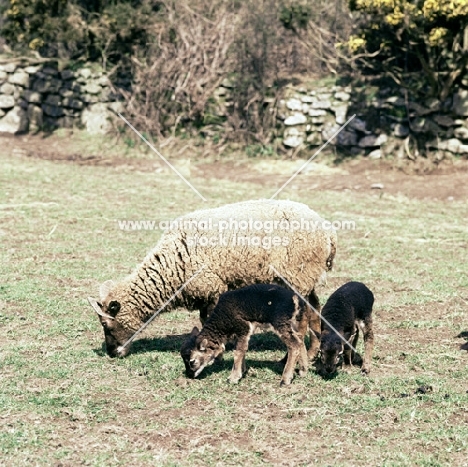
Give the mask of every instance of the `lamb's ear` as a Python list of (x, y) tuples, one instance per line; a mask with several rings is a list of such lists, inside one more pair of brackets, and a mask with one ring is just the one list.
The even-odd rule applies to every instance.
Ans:
[(200, 331), (199, 331), (198, 327), (195, 326), (192, 330), (190, 334), (190, 337), (193, 337), (198, 335)]
[(101, 284), (99, 292), (100, 292), (100, 299), (103, 303), (105, 300), (110, 290), (114, 285), (114, 283), (112, 280), (108, 280)]
[(199, 350), (202, 351), (206, 350), (206, 348), (208, 344), (208, 342), (206, 338), (204, 339), (203, 339), (199, 345)]
[(106, 318), (111, 319), (115, 319), (114, 317), (110, 315), (103, 312), (101, 306), (94, 298), (90, 297), (88, 297), (88, 300), (95, 312), (99, 315)]

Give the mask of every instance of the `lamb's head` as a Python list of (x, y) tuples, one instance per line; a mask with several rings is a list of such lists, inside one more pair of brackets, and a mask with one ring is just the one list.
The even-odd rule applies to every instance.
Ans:
[(118, 297), (112, 290), (113, 285), (112, 281), (106, 281), (100, 288), (100, 303), (91, 297), (87, 298), (94, 310), (97, 314), (104, 331), (106, 347), (106, 351), (110, 357), (125, 357), (128, 353), (131, 347), (130, 343), (124, 346), (134, 333), (134, 330), (129, 327), (125, 319), (123, 319), (121, 301)]
[(194, 327), (189, 337), (182, 346), (181, 353), (185, 366), (187, 377), (195, 378), (202, 372), (205, 367), (212, 364), (218, 356), (219, 356), (224, 352), (225, 348), (223, 344), (219, 344), (209, 340), (206, 337), (200, 336), (200, 332), (197, 327)]
[(322, 376), (327, 377), (331, 376), (336, 373), (337, 367), (344, 349), (343, 340), (333, 331), (322, 332), (320, 344), (320, 351), (319, 372)]

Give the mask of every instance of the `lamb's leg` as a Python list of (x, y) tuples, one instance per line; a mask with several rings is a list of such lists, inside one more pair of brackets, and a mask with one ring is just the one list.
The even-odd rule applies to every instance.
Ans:
[(233, 353), (234, 353), (234, 361), (233, 366), (228, 382), (234, 384), (238, 383), (246, 371), (245, 356), (248, 346), (248, 342), (245, 342), (245, 338), (239, 339), (236, 348)]
[(320, 316), (321, 309), (319, 300), (314, 290), (308, 295), (308, 300), (310, 304), (313, 308), (310, 312), (309, 329), (310, 345), (309, 349), (307, 353), (309, 360), (315, 359), (318, 353), (320, 346), (321, 321)]
[(288, 351), (286, 364), (284, 368), (280, 385), (289, 385), (293, 378), (296, 364), (299, 360), (299, 375), (303, 376), (307, 373), (308, 365), (307, 351), (304, 344), (304, 336), (294, 332), (292, 329), (283, 329), (278, 330), (280, 336), (286, 346)]
[(374, 342), (374, 338), (372, 322), (372, 318), (370, 315), (363, 321), (363, 331), (364, 349), (365, 349), (364, 353), (363, 364), (362, 362), (361, 372), (366, 375), (370, 373), (371, 364)]
[[(359, 326), (357, 326), (356, 329), (355, 335), (351, 343), (352, 347), (355, 349), (357, 348), (357, 344), (359, 339)], [(355, 352), (352, 348), (351, 350), (351, 365), (353, 364), (355, 357)]]
[(234, 361), (233, 366), (228, 382), (234, 384), (238, 383), (242, 377), (246, 372), (245, 355), (247, 351), (250, 337), (253, 330), (253, 326), (247, 326), (246, 333), (241, 336), (239, 336), (236, 345), (234, 352)]
[(299, 362), (299, 371), (298, 373), (300, 377), (302, 377), (306, 375), (308, 370), (309, 360), (307, 350), (304, 343), (304, 338), (301, 338), (301, 343), (299, 357), (298, 364)]
[[(215, 307), (217, 302), (215, 301), (211, 301), (213, 302), (202, 302), (198, 304), (200, 320), (203, 326), (206, 320), (212, 312)], [(214, 360), (218, 363), (223, 361), (223, 353), (220, 353)]]
[[(346, 367), (351, 368), (353, 365), (353, 358), (354, 352), (352, 348), (347, 344), (344, 344), (343, 353), (343, 365)], [(353, 332), (355, 336), (350, 336), (350, 338), (351, 342), (347, 341), (355, 348), (357, 348), (355, 346), (357, 342), (359, 335), (359, 328), (356, 326)]]

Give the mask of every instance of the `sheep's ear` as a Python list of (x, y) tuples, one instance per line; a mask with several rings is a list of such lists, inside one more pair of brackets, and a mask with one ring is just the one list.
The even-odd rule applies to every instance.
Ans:
[(199, 345), (199, 350), (201, 351), (205, 351), (208, 344), (208, 342), (206, 338), (204, 339), (203, 339), (201, 343)]
[(192, 330), (190, 334), (190, 337), (193, 337), (198, 335), (200, 331), (199, 331), (198, 327), (195, 326)]
[(111, 319), (115, 319), (114, 317), (110, 315), (103, 312), (102, 309), (102, 305), (97, 302), (94, 298), (90, 297), (88, 297), (88, 300), (95, 312), (99, 315), (105, 318)]
[(100, 292), (100, 299), (103, 303), (105, 300), (110, 290), (114, 285), (114, 282), (111, 280), (109, 280), (101, 284), (99, 292)]
[(111, 301), (108, 306), (107, 310), (111, 316), (115, 317), (120, 310), (121, 306), (119, 302), (117, 301)]

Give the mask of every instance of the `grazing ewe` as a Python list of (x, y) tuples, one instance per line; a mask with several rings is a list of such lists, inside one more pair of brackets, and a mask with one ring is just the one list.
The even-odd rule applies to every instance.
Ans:
[[(319, 302), (313, 288), (326, 277), (326, 272), (331, 269), (336, 250), (336, 233), (330, 225), (304, 204), (290, 201), (274, 200), (258, 200), (237, 203), (213, 209), (196, 211), (175, 220), (179, 228), (166, 231), (158, 243), (134, 272), (120, 283), (106, 282), (100, 288), (100, 303), (90, 298), (91, 305), (98, 314), (104, 330), (107, 353), (112, 357), (124, 357), (129, 351), (128, 339), (159, 309), (166, 305), (169, 299), (174, 298), (166, 308), (184, 307), (190, 310), (199, 309), (202, 324), (222, 293), (256, 283), (271, 283), (284, 284), (281, 276), (285, 277), (315, 308), (319, 309)], [(318, 344), (308, 352), (318, 351)], [(182, 286), (186, 287), (176, 294)]]
[(365, 352), (361, 370), (363, 374), (368, 374), (370, 370), (374, 339), (372, 324), (372, 309), (374, 301), (373, 293), (361, 282), (348, 282), (335, 291), (329, 298), (322, 310), (322, 317), (320, 345), (321, 358), (318, 364), (319, 372), (324, 376), (330, 376), (335, 373), (340, 356), (344, 353), (344, 365), (352, 365), (354, 351), (347, 343), (356, 348), (359, 335), (359, 327), (363, 332)]
[(182, 346), (181, 353), (188, 377), (197, 377), (206, 366), (210, 364), (224, 352), (226, 342), (235, 339), (234, 362), (229, 382), (237, 383), (246, 371), (245, 356), (251, 335), (257, 326), (270, 325), (287, 347), (287, 359), (280, 385), (288, 385), (292, 382), (295, 365), (299, 362), (299, 375), (304, 377), (308, 368), (308, 355), (303, 340), (310, 325), (315, 334), (320, 332), (320, 317), (302, 299), (289, 289), (273, 284), (257, 284), (222, 294), (216, 306), (200, 332), (195, 326), (189, 338)]

